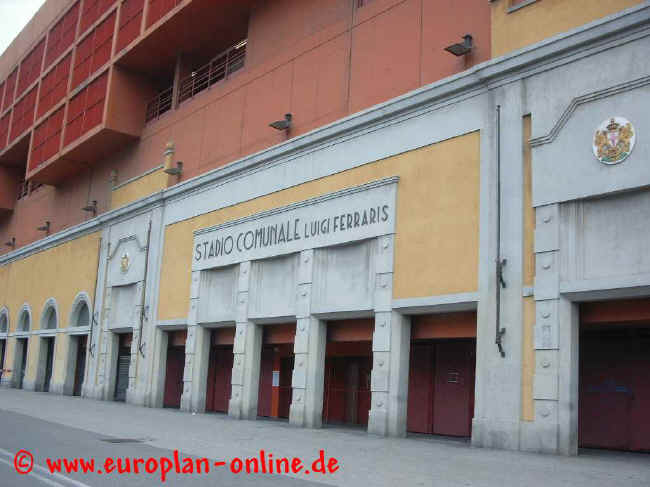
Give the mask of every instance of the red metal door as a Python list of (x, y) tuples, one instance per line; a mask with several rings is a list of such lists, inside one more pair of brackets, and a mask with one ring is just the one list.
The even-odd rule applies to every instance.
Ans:
[(268, 417), (272, 416), (272, 389), (274, 357), (274, 351), (273, 346), (264, 346), (261, 353), (260, 376), (259, 385), (258, 408), (258, 416)]
[(580, 364), (579, 434), (579, 446), (623, 450), (650, 451), (650, 423), (647, 418), (650, 404), (650, 336), (647, 331), (638, 332), (622, 330), (613, 332), (591, 333), (581, 335)]
[(367, 357), (331, 357), (326, 359), (323, 418), (326, 423), (358, 424), (362, 425), (367, 424), (370, 406), (370, 385), (371, 359)]
[(233, 362), (233, 346), (216, 346), (211, 348), (210, 361), (208, 372), (208, 382), (206, 404), (206, 410), (218, 412), (227, 412), (231, 389), (231, 381)]
[(475, 355), (475, 341), (448, 341), (437, 343), (435, 353), (435, 387), (433, 403), (433, 434), (467, 437), (471, 435), (471, 422), (473, 410)]
[(434, 345), (431, 341), (427, 343), (413, 343), (411, 347), (407, 415), (407, 431), (411, 432), (428, 434), (432, 433), (433, 414), (434, 352)]
[(292, 374), (294, 366), (294, 356), (289, 357), (284, 357), (281, 359), (280, 378), (280, 390), (279, 399), (278, 416), (282, 418), (289, 418), (290, 406), (292, 398)]
[(357, 399), (356, 424), (367, 425), (371, 403), (371, 396), (370, 385), (372, 365), (370, 357), (361, 357), (357, 360), (358, 366), (358, 372), (359, 376), (357, 380), (357, 386), (358, 392)]
[(180, 408), (181, 397), (183, 386), (183, 377), (185, 357), (185, 347), (169, 347), (167, 354), (166, 374), (163, 406), (170, 408)]

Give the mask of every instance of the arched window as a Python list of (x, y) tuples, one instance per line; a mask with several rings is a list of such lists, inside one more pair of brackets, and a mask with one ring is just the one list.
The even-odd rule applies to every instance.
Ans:
[(45, 313), (42, 323), (42, 329), (57, 329), (57, 316), (55, 308), (52, 306), (50, 306)]
[(8, 320), (7, 313), (3, 311), (4, 312), (0, 312), (0, 333), (7, 333), (8, 331)]
[(88, 306), (86, 302), (82, 300), (78, 305), (73, 317), (73, 321), (72, 326), (85, 327), (89, 326), (90, 322), (90, 314)]
[(19, 317), (17, 330), (25, 332), (30, 331), (31, 325), (30, 315), (28, 310), (27, 309), (23, 309)]

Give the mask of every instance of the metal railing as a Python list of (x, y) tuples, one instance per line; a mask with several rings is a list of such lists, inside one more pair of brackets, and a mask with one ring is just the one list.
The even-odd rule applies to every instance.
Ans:
[(158, 118), (164, 113), (168, 111), (172, 108), (173, 87), (169, 87), (159, 93), (147, 103), (145, 123)]
[[(243, 40), (213, 58), (210, 62), (194, 71), (188, 76), (179, 80), (178, 104), (193, 97), (198, 93), (207, 89), (216, 83), (228, 78), (231, 74), (243, 67), (245, 62), (247, 40)], [(171, 109), (174, 104), (173, 94), (174, 90), (172, 86), (159, 93), (147, 103), (145, 122), (157, 119), (163, 114)]]
[(231, 47), (214, 58), (207, 64), (192, 72), (192, 74), (180, 80), (179, 95), (179, 103), (191, 98), (200, 92), (207, 89), (216, 83), (227, 78), (233, 73), (243, 67), (245, 61), (247, 40), (244, 40)]
[(25, 198), (43, 186), (43, 183), (37, 183), (37, 182), (21, 180), (20, 182), (19, 180), (17, 195), (16, 199), (19, 200)]

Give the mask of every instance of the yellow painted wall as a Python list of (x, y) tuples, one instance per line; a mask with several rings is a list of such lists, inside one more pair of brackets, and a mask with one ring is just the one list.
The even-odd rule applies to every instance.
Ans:
[[(531, 135), (531, 117), (526, 115), (523, 119), (523, 138), (524, 190), (523, 213), (524, 219), (523, 280), (524, 286), (533, 286), (534, 282), (535, 268), (534, 239), (535, 217), (535, 211), (532, 205), (532, 156), (529, 142)], [(522, 386), (522, 419), (526, 421), (534, 421), (533, 383), (535, 370), (534, 344), (534, 328), (536, 304), (533, 297), (524, 297), (523, 301)]]
[(162, 168), (151, 173), (141, 177), (112, 191), (111, 198), (111, 209), (118, 208), (132, 202), (150, 195), (163, 189), (167, 188), (168, 180), (169, 177)]
[[(0, 307), (6, 306), (10, 313), (10, 332), (16, 331), (19, 311), (24, 303), (28, 303), (32, 310), (31, 330), (40, 329), (41, 312), (46, 301), (50, 296), (57, 300), (59, 311), (59, 328), (67, 327), (73, 301), (79, 292), (85, 292), (94, 300), (99, 255), (100, 233), (98, 232), (69, 242), (0, 267)], [(31, 380), (35, 379), (40, 343), (39, 337), (31, 336), (29, 342), (26, 379)], [(64, 360), (65, 345), (60, 334), (57, 337), (55, 361)], [(12, 368), (16, 340), (10, 340), (7, 349), (8, 357), (6, 363), (7, 368)], [(55, 373), (53, 380), (58, 379)]]
[(507, 13), (512, 0), (497, 0), (492, 3), (492, 56), (497, 57), (520, 48), (530, 45), (552, 36), (572, 29), (635, 5), (642, 3), (642, 0), (540, 0), (512, 12)]
[(37, 336), (31, 336), (28, 341), (28, 353), (26, 367), (26, 371), (24, 379), (24, 386), (26, 382), (34, 382), (36, 379), (37, 372), (41, 349), (41, 338)]
[(39, 329), (42, 308), (48, 298), (53, 297), (57, 300), (59, 311), (59, 327), (66, 327), (73, 300), (79, 292), (83, 291), (93, 298), (95, 290), (99, 253), (100, 232), (98, 232), (69, 242), (0, 267), (0, 307), (7, 306), (10, 312), (10, 331), (15, 331), (19, 312), (24, 302), (30, 303), (32, 311), (32, 330)]
[(70, 335), (58, 333), (56, 338), (55, 345), (55, 351), (53, 369), (51, 383), (64, 383), (65, 377), (68, 351), (71, 339)]
[(159, 319), (185, 318), (188, 312), (194, 230), (221, 223), (386, 177), (399, 175), (395, 259), (394, 298), (405, 298), (477, 291), (478, 281), (480, 163), (480, 133), (469, 134), (277, 192), (243, 203), (212, 212), (168, 226), (165, 230), (165, 243), (160, 286)]

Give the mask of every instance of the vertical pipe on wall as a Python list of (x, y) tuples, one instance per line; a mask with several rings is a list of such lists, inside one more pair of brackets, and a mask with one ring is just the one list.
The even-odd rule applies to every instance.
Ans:
[(501, 116), (500, 118), (501, 106), (497, 104), (496, 111), (496, 124), (497, 138), (496, 142), (497, 148), (497, 179), (497, 202), (496, 235), (497, 241), (496, 250), (497, 254), (496, 261), (496, 319), (495, 342), (498, 348), (501, 357), (505, 357), (505, 353), (502, 343), (502, 338), (505, 333), (505, 328), (501, 327), (500, 319), (501, 289), (507, 287), (503, 277), (503, 268), (506, 264), (506, 259), (501, 259)]

